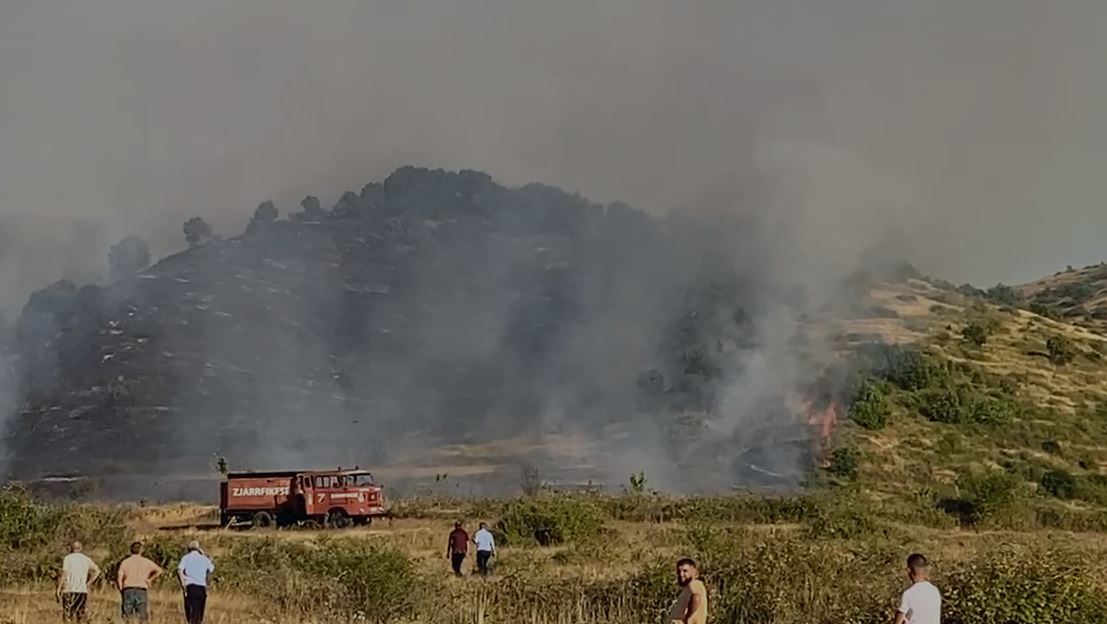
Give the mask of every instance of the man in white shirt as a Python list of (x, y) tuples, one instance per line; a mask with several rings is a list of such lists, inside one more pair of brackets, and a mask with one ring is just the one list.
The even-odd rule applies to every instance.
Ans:
[(912, 581), (912, 586), (903, 593), (894, 624), (940, 624), (942, 599), (939, 590), (929, 581), (930, 575), (930, 565), (926, 557), (917, 553), (909, 556), (907, 563), (908, 578)]
[(178, 576), (184, 595), (184, 609), (188, 624), (203, 624), (206, 604), (206, 588), (209, 575), (214, 571), (214, 565), (201, 549), (198, 541), (191, 541), (188, 545), (189, 552), (182, 558), (178, 566)]
[(495, 555), (495, 542), (492, 534), (487, 528), (486, 523), (479, 523), (479, 529), (474, 535), (473, 542), (476, 546), (476, 561), (479, 573), (483, 576), (489, 575), (489, 561), (491, 557)]
[(78, 541), (74, 541), (69, 546), (70, 553), (64, 557), (62, 567), (58, 576), (58, 585), (56, 591), (56, 595), (62, 606), (64, 622), (85, 622), (87, 613), (88, 588), (100, 575), (101, 571), (94, 561), (82, 552), (82, 544)]

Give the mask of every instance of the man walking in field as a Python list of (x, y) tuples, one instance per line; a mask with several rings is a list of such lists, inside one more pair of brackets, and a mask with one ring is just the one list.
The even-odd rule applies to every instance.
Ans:
[(470, 539), (469, 535), (463, 528), (462, 523), (458, 521), (449, 535), (448, 539), (447, 556), (450, 560), (455, 575), (462, 576), (462, 564), (467, 554), (467, 550)]
[(479, 523), (479, 529), (474, 536), (473, 541), (477, 550), (476, 557), (476, 561), (479, 573), (483, 576), (488, 576), (489, 572), (489, 561), (491, 557), (495, 555), (495, 541), (492, 534), (487, 528), (486, 523)]
[(668, 621), (672, 624), (706, 624), (708, 607), (706, 587), (700, 579), (697, 564), (691, 559), (685, 558), (678, 561), (676, 565), (676, 578), (681, 591), (669, 614)]
[(941, 616), (941, 596), (939, 590), (929, 581), (930, 575), (930, 563), (924, 555), (916, 553), (909, 556), (907, 562), (907, 574), (913, 585), (903, 593), (894, 624), (940, 624)]
[(70, 553), (64, 557), (58, 580), (56, 596), (61, 604), (63, 613), (63, 622), (84, 622), (87, 618), (88, 588), (101, 574), (100, 568), (86, 555), (82, 551), (82, 544), (78, 541), (74, 541), (69, 546)]
[(130, 549), (131, 555), (120, 563), (117, 576), (117, 586), (121, 595), (121, 611), (124, 621), (136, 619), (142, 624), (148, 623), (149, 613), (148, 589), (150, 583), (161, 575), (163, 571), (157, 564), (142, 555), (142, 543), (137, 541), (131, 544)]
[(198, 541), (191, 541), (188, 545), (189, 552), (182, 558), (178, 566), (178, 576), (184, 596), (184, 610), (188, 624), (203, 624), (206, 605), (207, 594), (206, 589), (209, 575), (214, 571), (214, 565), (201, 549)]

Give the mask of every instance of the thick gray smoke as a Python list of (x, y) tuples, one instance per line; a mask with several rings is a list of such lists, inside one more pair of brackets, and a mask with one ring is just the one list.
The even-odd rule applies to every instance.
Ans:
[[(320, 193), (325, 205), (406, 163), (486, 170), (506, 185), (540, 181), (579, 191), (595, 201), (624, 200), (659, 217), (721, 213), (733, 229), (723, 258), (755, 283), (758, 351), (743, 354), (711, 429), (729, 436), (766, 393), (776, 396), (808, 374), (790, 351), (797, 310), (828, 299), (873, 247), (898, 249), (928, 272), (953, 279), (1017, 281), (1099, 257), (1097, 232), (1107, 225), (1096, 155), (1106, 136), (1099, 113), (1107, 103), (1107, 45), (1099, 33), (1107, 8), (1092, 2), (878, 0), (672, 3), (650, 0), (539, 3), (475, 0), (428, 4), (334, 0), (321, 6), (283, 0), (170, 2), (127, 0), (93, 3), (60, 0), (0, 6), (0, 310), (13, 319), (30, 290), (64, 276), (82, 284), (106, 273), (107, 245), (130, 233), (148, 239), (157, 258), (183, 247), (180, 223), (199, 214), (226, 235), (239, 233), (257, 202), (272, 197), (286, 214), (307, 193)], [(659, 318), (641, 318), (624, 333), (607, 331), (623, 319), (600, 321), (569, 337), (561, 348), (573, 354), (600, 345), (596, 375), (651, 360)], [(499, 299), (478, 306), (458, 293), (467, 310), (488, 320), (465, 335), (425, 334), (423, 347), (454, 353), (492, 354), (511, 318)], [(299, 341), (295, 366), (271, 374), (298, 378), (333, 366), (331, 348)], [(541, 397), (543, 420), (556, 428), (573, 402), (550, 393)], [(181, 336), (217, 348), (236, 333), (214, 324)], [(280, 312), (300, 321), (312, 315), (301, 301)], [(658, 456), (637, 437), (624, 446), (639, 451), (643, 458)], [(506, 274), (488, 276), (500, 293), (513, 285)], [(333, 291), (324, 291), (319, 307), (342, 308)], [(389, 406), (385, 395), (374, 410), (402, 414), (408, 405)], [(649, 468), (633, 457), (612, 472)], [(433, 302), (449, 310), (447, 292)], [(394, 370), (389, 382), (411, 383)]]

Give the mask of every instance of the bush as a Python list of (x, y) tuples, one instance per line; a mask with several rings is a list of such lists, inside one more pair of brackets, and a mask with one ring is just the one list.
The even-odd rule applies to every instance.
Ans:
[(850, 418), (861, 427), (871, 430), (877, 430), (883, 428), (887, 423), (889, 415), (889, 406), (886, 394), (880, 386), (870, 380), (862, 380), (856, 392), (849, 413)]
[(920, 404), (919, 411), (926, 419), (936, 422), (950, 424), (964, 423), (968, 419), (962, 405), (960, 395), (954, 390), (950, 388), (926, 390), (919, 397)]
[(863, 348), (860, 354), (863, 368), (875, 376), (886, 380), (907, 391), (914, 391), (948, 384), (949, 372), (942, 363), (916, 349), (892, 345), (877, 344)]
[(1061, 336), (1051, 336), (1046, 343), (1046, 347), (1049, 358), (1054, 364), (1061, 365), (1066, 365), (1070, 363), (1075, 359), (1076, 351), (1075, 347), (1071, 341), (1065, 337)]
[(213, 231), (210, 225), (202, 218), (198, 216), (191, 218), (185, 222), (182, 228), (186, 241), (189, 247), (194, 247), (212, 238)]
[(994, 517), (1009, 507), (1024, 491), (1024, 482), (1017, 476), (1007, 472), (990, 471), (980, 474), (965, 474), (956, 479), (956, 486), (960, 494), (960, 498), (943, 501), (942, 506), (949, 512), (958, 515), (965, 524), (975, 525)]
[(861, 461), (860, 453), (854, 447), (842, 447), (834, 450), (831, 454), (829, 459), (827, 471), (832, 475), (846, 479), (852, 480), (857, 477)]
[(983, 347), (986, 343), (991, 333), (989, 328), (982, 323), (974, 321), (969, 323), (963, 328), (961, 333), (963, 338), (971, 344), (977, 347)]
[(1039, 484), (1043, 491), (1055, 497), (1065, 499), (1071, 499), (1077, 497), (1077, 480), (1072, 474), (1064, 470), (1052, 470), (1045, 473), (1040, 479)]
[(423, 585), (411, 560), (403, 553), (393, 548), (351, 539), (323, 539), (316, 543), (291, 543), (271, 538), (238, 541), (220, 560), (216, 580), (225, 586), (244, 593), (266, 598), (269, 603), (282, 610), (354, 620), (389, 622), (408, 617), (415, 611)]
[(1076, 567), (1062, 562), (1063, 558), (1051, 553), (1001, 553), (981, 562), (958, 565), (940, 581), (944, 592), (943, 621), (949, 624), (983, 624), (988, 623), (1021, 624), (1095, 622), (1107, 621), (1107, 597), (1091, 578)]
[(591, 539), (598, 536), (603, 524), (600, 508), (592, 501), (583, 498), (552, 495), (513, 500), (507, 503), (502, 510), (497, 526), (505, 543), (521, 544), (533, 541), (543, 546)]

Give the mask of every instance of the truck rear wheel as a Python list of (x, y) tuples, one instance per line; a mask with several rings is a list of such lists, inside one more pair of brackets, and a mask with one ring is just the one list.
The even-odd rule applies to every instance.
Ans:
[(252, 519), (252, 524), (254, 528), (261, 529), (267, 529), (272, 527), (274, 523), (274, 518), (269, 512), (263, 511), (255, 513)]

